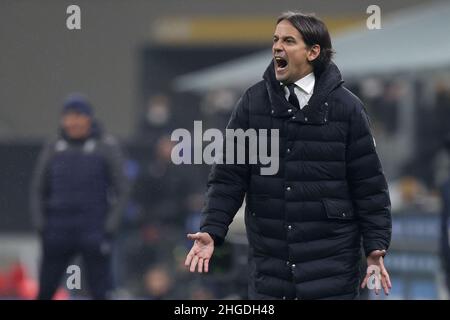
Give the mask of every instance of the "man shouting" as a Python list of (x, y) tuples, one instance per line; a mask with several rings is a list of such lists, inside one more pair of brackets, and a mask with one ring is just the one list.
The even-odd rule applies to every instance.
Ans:
[(245, 220), (249, 244), (249, 299), (354, 299), (358, 297), (360, 284), (361, 242), (367, 259), (368, 271), (361, 286), (365, 286), (372, 272), (388, 295), (391, 284), (383, 260), (391, 239), (391, 221), (389, 192), (371, 132), (368, 117), (361, 101), (344, 86), (339, 69), (331, 60), (333, 52), (329, 33), (324, 23), (315, 16), (289, 12), (278, 18), (273, 38), (273, 58), (265, 72), (262, 80), (247, 90), (234, 109), (228, 125), (229, 129), (279, 129), (279, 171), (274, 175), (261, 175), (258, 164), (217, 164), (213, 166), (209, 179), (207, 197), (200, 232), (187, 236), (195, 242), (185, 261), (191, 272), (208, 272), (210, 260), (215, 247), (223, 242), (230, 224), (246, 196)]

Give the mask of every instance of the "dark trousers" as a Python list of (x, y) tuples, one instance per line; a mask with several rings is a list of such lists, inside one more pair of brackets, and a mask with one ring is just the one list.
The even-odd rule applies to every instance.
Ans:
[(42, 257), (39, 277), (40, 286), (37, 299), (51, 300), (59, 286), (61, 281), (72, 261), (76, 256), (81, 255), (83, 262), (83, 267), (81, 270), (81, 284), (86, 279), (91, 295), (93, 299), (106, 299), (113, 288), (111, 258), (111, 241), (99, 236), (98, 234), (88, 234), (58, 231), (53, 231), (44, 233), (42, 241)]

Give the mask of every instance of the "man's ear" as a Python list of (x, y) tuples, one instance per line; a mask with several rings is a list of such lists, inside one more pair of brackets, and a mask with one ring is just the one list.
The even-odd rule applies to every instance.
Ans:
[(320, 46), (321, 45), (316, 44), (312, 46), (311, 46), (308, 51), (307, 56), (308, 61), (311, 62), (317, 58), (320, 54), (321, 49)]

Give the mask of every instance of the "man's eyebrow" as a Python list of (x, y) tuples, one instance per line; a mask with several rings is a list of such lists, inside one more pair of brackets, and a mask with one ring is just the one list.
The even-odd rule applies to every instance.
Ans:
[(275, 34), (274, 33), (273, 38), (282, 38), (283, 40), (290, 39), (296, 40), (295, 36), (291, 35), (281, 36)]

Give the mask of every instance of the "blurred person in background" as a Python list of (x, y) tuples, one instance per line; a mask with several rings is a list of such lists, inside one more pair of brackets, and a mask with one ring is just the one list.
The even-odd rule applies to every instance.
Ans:
[(223, 242), (229, 226), (247, 194), (245, 218), (249, 243), (249, 299), (356, 299), (359, 294), (361, 254), (362, 243), (368, 266), (362, 287), (366, 285), (372, 270), (378, 269), (377, 277), (385, 293), (389, 293), (391, 284), (383, 259), (390, 244), (392, 227), (388, 186), (378, 157), (365, 108), (360, 100), (342, 85), (343, 81), (339, 69), (331, 60), (333, 53), (330, 36), (324, 23), (315, 16), (289, 12), (278, 18), (273, 39), (273, 58), (264, 74), (264, 79), (246, 91), (234, 110), (228, 125), (229, 129), (263, 128), (280, 130), (280, 167), (276, 175), (260, 175), (261, 165), (228, 164), (228, 159), (213, 166), (208, 182), (207, 198), (200, 232), (187, 235), (194, 243), (184, 262), (191, 272), (207, 272), (214, 248)]
[(446, 143), (448, 142), (446, 139), (450, 131), (450, 126), (449, 122), (450, 116), (450, 85), (447, 81), (439, 81), (436, 85), (436, 97), (434, 115), (433, 127), (429, 128), (433, 131), (435, 139), (441, 146), (442, 142)]
[(429, 171), (433, 171), (433, 174), (428, 174), (434, 178), (434, 182), (433, 187), (439, 188), (447, 181), (450, 176), (450, 154), (449, 150), (450, 138), (450, 125), (449, 121), (450, 117), (450, 85), (443, 81), (437, 82), (436, 95), (436, 99), (433, 112), (429, 112), (433, 118), (429, 121), (430, 125), (423, 129), (423, 135), (428, 131), (428, 138), (423, 144), (433, 145), (433, 149), (424, 149), (423, 153), (428, 160), (432, 151), (433, 153), (433, 163), (431, 167), (428, 161), (423, 160), (424, 165)]
[(201, 117), (205, 128), (216, 128), (220, 129), (225, 128), (228, 121), (229, 115), (233, 108), (234, 104), (237, 99), (236, 94), (233, 90), (227, 89), (222, 89), (220, 90), (215, 90), (210, 92), (205, 96), (200, 105)]
[(38, 299), (51, 299), (74, 256), (81, 255), (85, 269), (81, 270), (82, 280), (85, 275), (93, 299), (107, 299), (112, 292), (113, 282), (111, 260), (112, 240), (118, 230), (123, 208), (127, 201), (128, 185), (123, 166), (124, 159), (120, 146), (112, 136), (103, 133), (93, 114), (93, 109), (89, 101), (82, 95), (69, 95), (64, 104), (61, 117), (61, 128), (58, 136), (47, 143), (41, 152), (34, 172), (30, 194), (31, 211), (35, 227), (41, 236), (42, 252), (39, 279), (39, 288)]
[(172, 250), (180, 243), (186, 240), (181, 235), (185, 229), (186, 222), (194, 212), (200, 211), (196, 200), (202, 193), (204, 186), (199, 177), (203, 177), (200, 166), (192, 166), (188, 168), (175, 165), (171, 158), (172, 149), (175, 144), (166, 134), (158, 137), (150, 154), (151, 158), (142, 166), (142, 170), (133, 187), (133, 199), (139, 204), (141, 231), (141, 240), (133, 250), (135, 252), (131, 269), (140, 276), (145, 271), (143, 267), (147, 265), (150, 260), (154, 263), (163, 263), (169, 261), (172, 257)]
[[(450, 174), (446, 180), (440, 186), (441, 198), (442, 202), (441, 219), (441, 232), (440, 243), (441, 259), (443, 270), (445, 274), (445, 279), (447, 288), (450, 292), (450, 235), (449, 231), (450, 227)], [(444, 146), (446, 152), (450, 154), (450, 132), (446, 137)]]
[(170, 273), (168, 265), (160, 264), (148, 268), (143, 277), (143, 284), (144, 290), (142, 298), (146, 299), (153, 300), (158, 300), (175, 299), (174, 290), (174, 284), (173, 277)]
[(145, 112), (142, 121), (139, 134), (139, 139), (153, 148), (160, 137), (167, 132), (169, 132), (174, 121), (174, 116), (170, 100), (168, 96), (163, 94), (159, 94), (152, 96), (148, 99)]
[(141, 173), (136, 182), (133, 193), (135, 198), (141, 206), (143, 213), (143, 219), (145, 223), (182, 225), (184, 217), (180, 215), (184, 212), (185, 201), (190, 189), (186, 187), (188, 181), (186, 176), (182, 170), (171, 162), (171, 154), (174, 144), (167, 135), (161, 135), (156, 138), (155, 146), (152, 148), (151, 159), (144, 165)]

